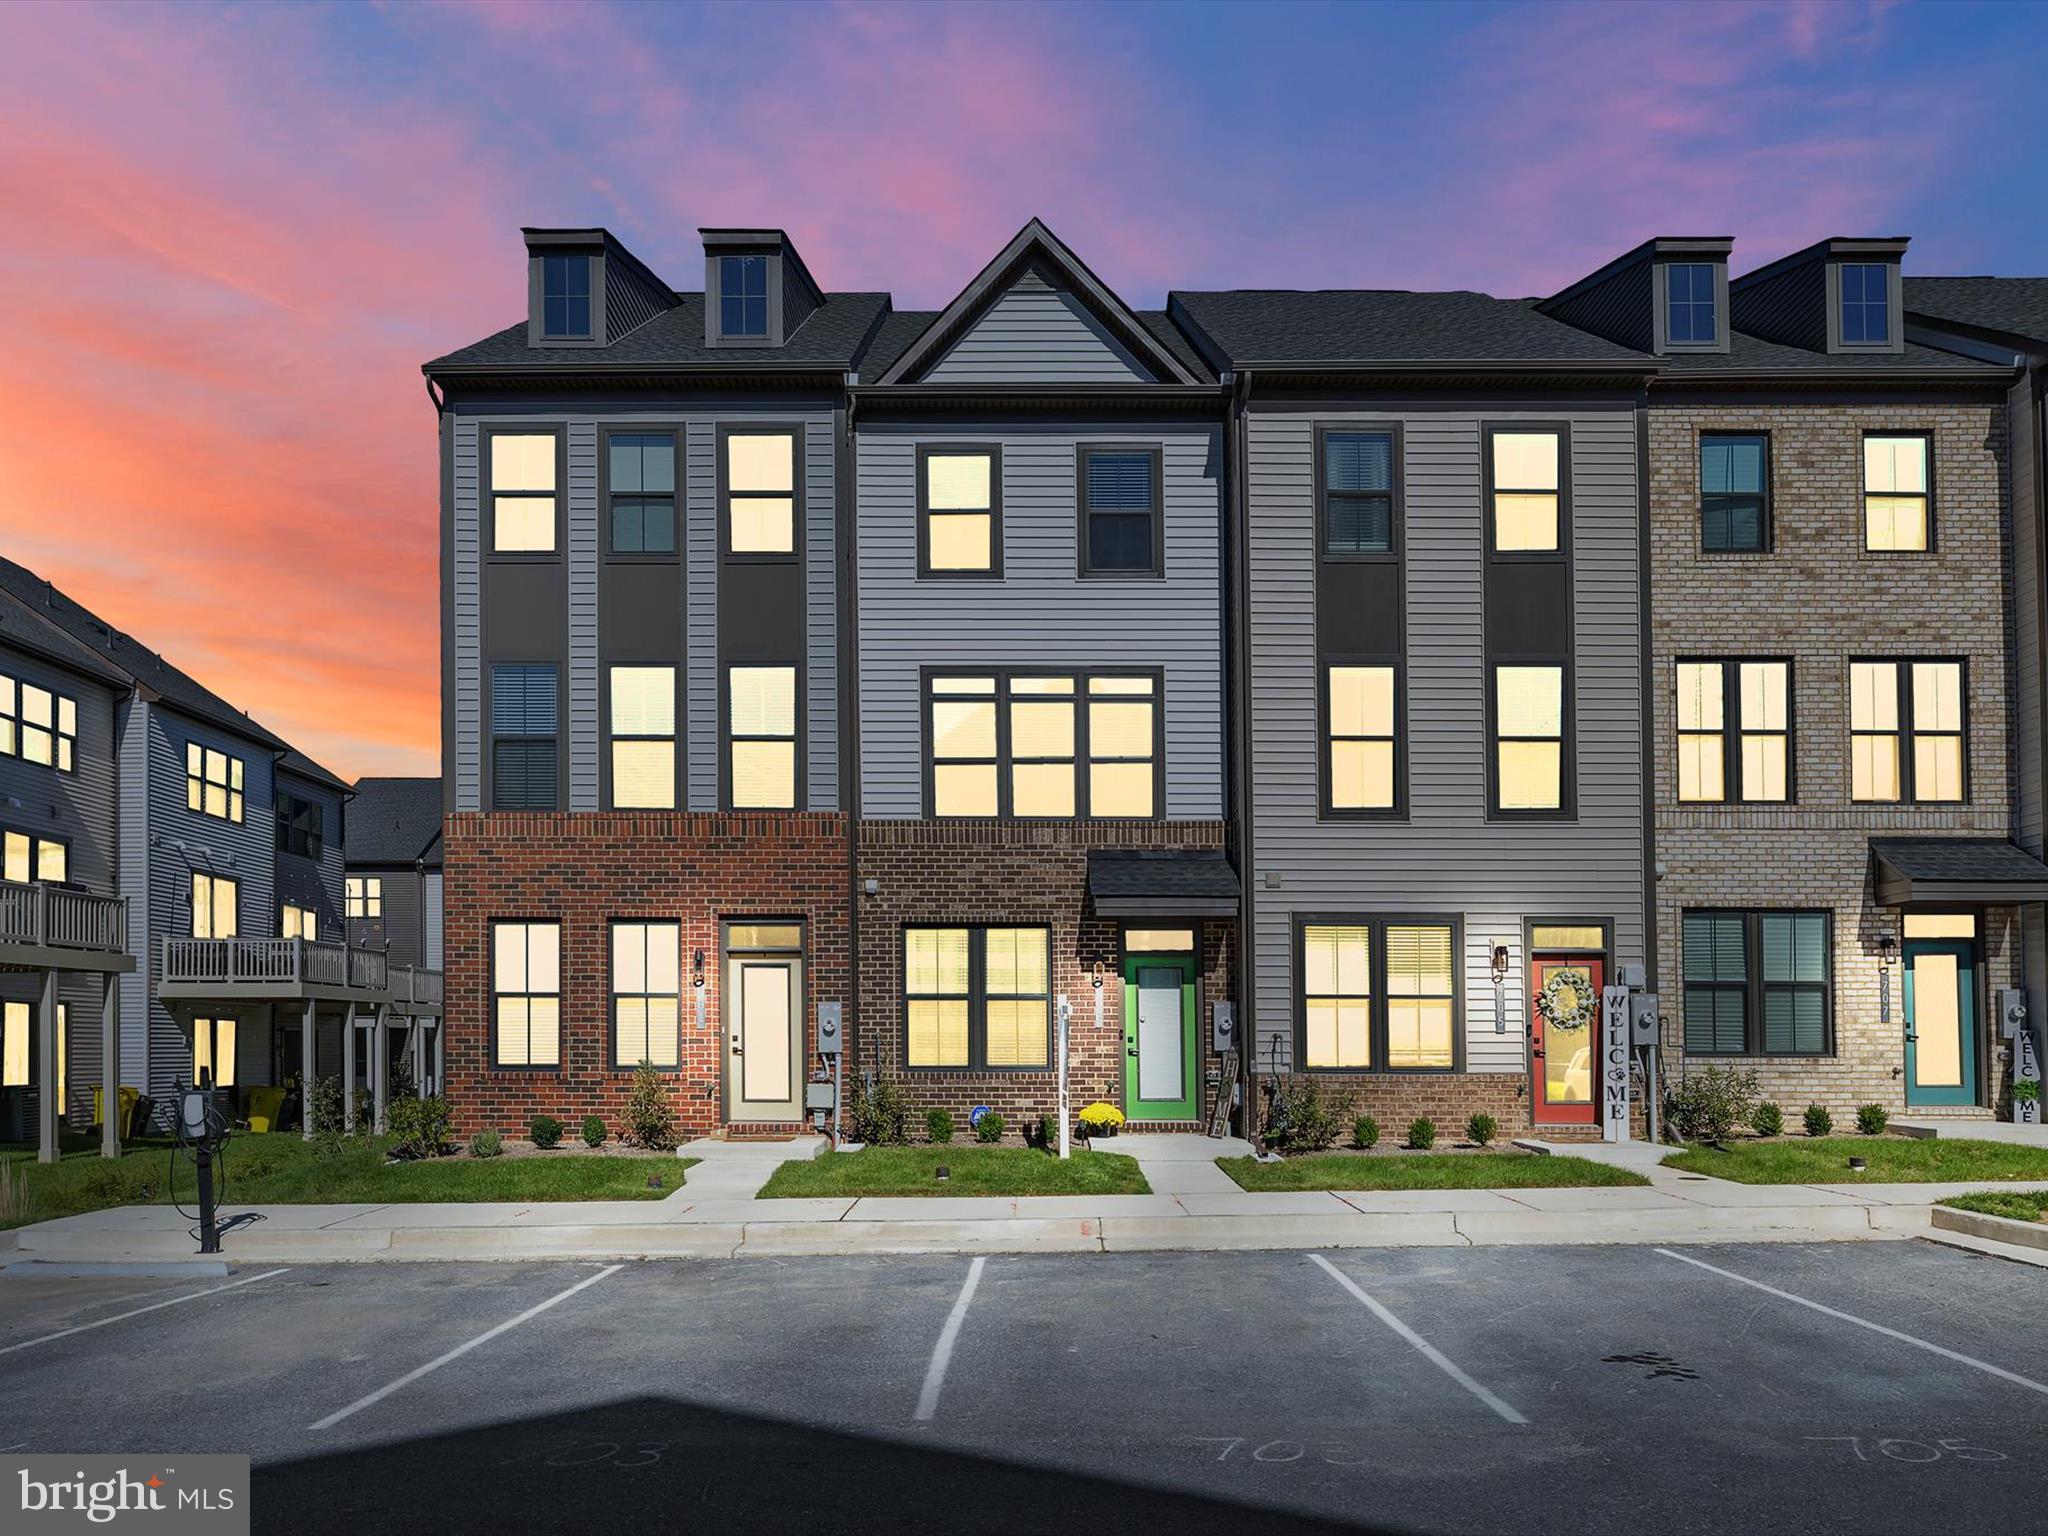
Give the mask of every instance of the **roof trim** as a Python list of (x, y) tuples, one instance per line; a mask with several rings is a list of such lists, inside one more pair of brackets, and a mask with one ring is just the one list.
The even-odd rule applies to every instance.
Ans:
[(1791, 253), (1730, 281), (1731, 291), (1781, 275), (1785, 272), (1819, 261), (1844, 257), (1873, 256), (1895, 260), (1903, 258), (1911, 239), (1906, 236), (1888, 237), (1830, 237)]
[[(1869, 843), (1876, 897), (1880, 905), (1899, 906), (1929, 902), (2006, 903), (2048, 900), (2048, 865), (2004, 838), (1872, 838)], [(1947, 845), (1957, 851), (1977, 849), (1985, 855), (1975, 870), (1945, 874), (1929, 870), (1915, 874), (1911, 867), (1914, 850)]]

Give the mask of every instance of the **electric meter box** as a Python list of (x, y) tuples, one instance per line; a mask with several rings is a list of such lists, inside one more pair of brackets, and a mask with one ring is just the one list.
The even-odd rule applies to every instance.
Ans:
[(842, 1015), (842, 1004), (836, 1001), (820, 1002), (818, 1009), (817, 1036), (817, 1050), (820, 1055), (835, 1056), (841, 1054), (843, 1042)]
[(1659, 998), (1655, 993), (1631, 993), (1630, 1002), (1630, 1036), (1632, 1044), (1639, 1046), (1654, 1046), (1659, 1044), (1660, 1032)]
[(1212, 1004), (1212, 1050), (1220, 1054), (1236, 1050), (1236, 1015), (1234, 1002), (1217, 1001)]

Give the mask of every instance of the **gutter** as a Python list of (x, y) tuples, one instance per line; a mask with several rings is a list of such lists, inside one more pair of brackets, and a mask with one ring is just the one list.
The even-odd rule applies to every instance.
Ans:
[(1230, 470), (1226, 500), (1225, 581), (1223, 623), (1226, 651), (1226, 718), (1230, 734), (1227, 783), (1240, 894), (1238, 934), (1238, 1040), (1242, 1102), (1239, 1113), (1239, 1134), (1256, 1145), (1257, 1123), (1255, 985), (1256, 922), (1248, 704), (1251, 657), (1248, 572), (1249, 526), (1248, 419), (1253, 380), (1249, 369), (1238, 371), (1233, 379), (1228, 425)]

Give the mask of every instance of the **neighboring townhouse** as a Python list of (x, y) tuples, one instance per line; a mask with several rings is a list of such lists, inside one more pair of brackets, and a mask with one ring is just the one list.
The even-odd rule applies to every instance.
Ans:
[[(424, 777), (366, 777), (357, 781), (347, 808), (344, 859), (344, 919), (350, 944), (384, 951), (393, 965), (403, 967), (434, 995), (417, 999), (422, 1004), (438, 1004), (442, 965), (442, 780)], [(443, 1070), (438, 1012), (422, 1006), (400, 1044), (400, 1053), (423, 1093), (437, 1094)]]
[(1599, 988), (1648, 957), (1642, 694), (1642, 552), (1636, 414), (1654, 359), (1541, 314), (1529, 303), (1464, 292), (1175, 292), (1170, 311), (1233, 386), (1232, 635), (1240, 692), (1236, 812), (1245, 879), (1249, 1044), (1259, 1074), (1310, 1073), (1392, 1129), (1427, 1114), (1449, 1135), (1483, 1110), (1505, 1131), (1592, 1135), (1603, 1101), (1622, 1104), (1600, 1081)]
[(1034, 219), (941, 312), (891, 313), (861, 363), (855, 390), (860, 1025), (853, 1065), (897, 1082), (916, 1109), (944, 1108), (963, 1126), (976, 1105), (996, 1109), (1014, 1130), (1057, 1110), (1058, 1003), (1069, 1002), (1072, 1109), (1100, 1099), (1120, 1106), (1139, 1128), (1201, 1124), (1223, 1088), (1211, 1035), (1212, 1005), (1234, 1003), (1238, 880), (1228, 857), (1222, 523), (1227, 393), (1163, 313), (1135, 313)]
[(461, 1129), (522, 1127), (533, 1113), (621, 1118), (640, 1061), (664, 1074), (682, 1131), (788, 1132), (802, 1126), (820, 1004), (848, 1002), (852, 984), (845, 697), (846, 381), (888, 306), (885, 295), (823, 293), (781, 230), (703, 230), (704, 291), (675, 292), (602, 229), (526, 230), (529, 314), (505, 330), (426, 365), (441, 429), (448, 1094)]

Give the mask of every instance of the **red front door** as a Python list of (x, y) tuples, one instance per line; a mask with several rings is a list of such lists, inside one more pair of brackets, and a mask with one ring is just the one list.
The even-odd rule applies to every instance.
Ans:
[[(1537, 956), (1531, 966), (1531, 1058), (1533, 1118), (1536, 1125), (1589, 1125), (1597, 1123), (1600, 1049), (1600, 998), (1605, 964), (1599, 957)], [(1569, 1028), (1548, 1021), (1541, 1003), (1547, 989), (1560, 1015), (1575, 1014), (1585, 1022)]]

